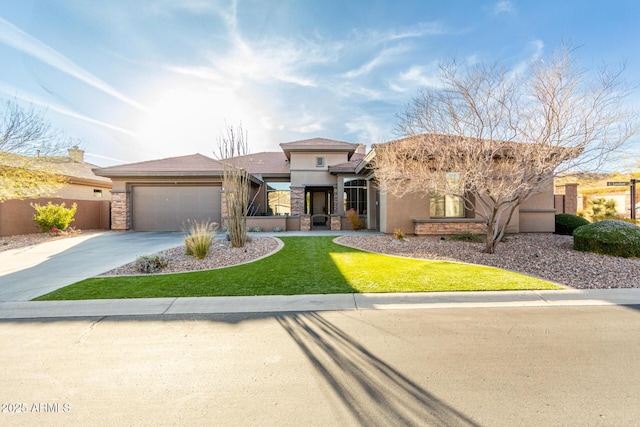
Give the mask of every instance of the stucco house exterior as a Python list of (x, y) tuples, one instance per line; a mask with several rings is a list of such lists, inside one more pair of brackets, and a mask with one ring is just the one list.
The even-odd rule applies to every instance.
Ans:
[(75, 202), (78, 208), (71, 226), (77, 229), (110, 229), (110, 202), (112, 185), (110, 178), (95, 175), (92, 170), (96, 165), (85, 162), (84, 151), (76, 147), (68, 150), (68, 156), (57, 156), (46, 159), (51, 169), (64, 176), (67, 182), (57, 191), (48, 197), (23, 200), (8, 200), (0, 204), (0, 236), (5, 236), (34, 233), (39, 231), (33, 219), (35, 212), (31, 204), (36, 203), (42, 205), (51, 202), (55, 204), (65, 203), (68, 208)]
[[(373, 153), (367, 153), (364, 145), (322, 138), (280, 143), (281, 151), (256, 153), (236, 158), (236, 164), (241, 165), (250, 173), (252, 185), (249, 224), (268, 230), (279, 227), (283, 230), (350, 229), (345, 213), (350, 209), (356, 209), (368, 229), (391, 233), (398, 228), (409, 234), (450, 234), (465, 231), (484, 232), (484, 223), (472, 212), (459, 212), (454, 216), (430, 209), (430, 199), (427, 194), (398, 198), (377, 189), (375, 173), (369, 166)], [(109, 178), (113, 181), (111, 219), (111, 228), (118, 230), (181, 230), (188, 219), (213, 221), (224, 224), (223, 163), (200, 154), (186, 156), (94, 169), (96, 175)], [(554, 232), (554, 213), (553, 183), (520, 207), (509, 224), (508, 232)]]

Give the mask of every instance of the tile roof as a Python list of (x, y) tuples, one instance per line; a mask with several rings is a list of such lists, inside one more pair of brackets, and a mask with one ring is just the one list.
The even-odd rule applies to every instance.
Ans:
[(93, 183), (111, 186), (111, 179), (96, 175), (93, 171), (96, 166), (89, 163), (77, 161), (65, 156), (50, 156), (37, 158), (7, 153), (3, 153), (4, 155), (0, 156), (0, 162), (2, 165), (11, 166), (25, 165), (29, 168), (44, 168), (55, 173), (66, 176), (73, 183), (80, 181), (92, 181)]
[(312, 146), (353, 146), (358, 144), (334, 140), (323, 138), (313, 138), (311, 139), (303, 140), (284, 143), (281, 143), (280, 146), (288, 147), (294, 145), (299, 146), (303, 146), (307, 145)]
[[(239, 165), (243, 165), (250, 174), (286, 174), (290, 173), (290, 165), (284, 153), (282, 152), (259, 152), (261, 153), (249, 154), (250, 155), (235, 157), (238, 161)], [(246, 161), (246, 165), (242, 164)]]
[(351, 157), (351, 159), (347, 162), (329, 166), (329, 172), (346, 171), (354, 170), (361, 162), (364, 159), (365, 155), (360, 153), (354, 153)]
[(191, 155), (167, 158), (156, 160), (147, 161), (94, 169), (94, 172), (102, 176), (123, 176), (129, 174), (139, 175), (143, 174), (147, 174), (151, 175), (156, 174), (167, 175), (173, 173), (181, 173), (188, 172), (194, 174), (217, 174), (223, 170), (223, 166), (221, 162), (198, 153)]

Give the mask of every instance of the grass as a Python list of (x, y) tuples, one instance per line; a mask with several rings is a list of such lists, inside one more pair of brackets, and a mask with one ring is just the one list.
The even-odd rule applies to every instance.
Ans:
[(218, 296), (278, 295), (380, 292), (419, 292), (444, 291), (555, 289), (559, 287), (547, 281), (512, 272), (484, 266), (401, 258), (366, 252), (332, 243), (333, 237), (324, 237), (283, 237), (284, 248), (271, 256), (252, 263), (220, 269), (186, 273), (145, 276), (91, 278), (60, 289), (35, 299), (40, 300), (66, 300), (89, 299)]

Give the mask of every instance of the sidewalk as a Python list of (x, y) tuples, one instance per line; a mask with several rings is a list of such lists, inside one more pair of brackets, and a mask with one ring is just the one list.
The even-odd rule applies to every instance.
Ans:
[(176, 298), (97, 300), (25, 302), (0, 302), (0, 319), (29, 319), (114, 316), (203, 314), (238, 313), (264, 313), (355, 310), (386, 310), (464, 308), (590, 306), (625, 305), (640, 305), (640, 288), (626, 289), (565, 290), (557, 291), (508, 291), (378, 294), (348, 294), (273, 296)]

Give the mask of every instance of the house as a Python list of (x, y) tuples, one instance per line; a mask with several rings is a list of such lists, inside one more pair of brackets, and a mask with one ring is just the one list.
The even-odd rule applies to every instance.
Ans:
[(78, 208), (71, 226), (77, 229), (110, 229), (110, 202), (112, 185), (110, 179), (95, 175), (92, 170), (96, 166), (84, 161), (84, 151), (75, 147), (68, 150), (68, 156), (56, 156), (43, 159), (47, 164), (48, 169), (66, 177), (66, 182), (59, 190), (47, 197), (23, 200), (8, 200), (0, 204), (0, 236), (5, 236), (34, 233), (39, 231), (33, 219), (35, 211), (31, 204), (36, 203), (42, 205), (51, 202), (57, 204), (64, 203), (68, 208), (75, 202)]
[[(369, 166), (373, 152), (366, 153), (365, 145), (322, 138), (280, 143), (281, 151), (257, 153), (235, 158), (236, 164), (241, 165), (249, 172), (252, 186), (248, 224), (268, 230), (278, 227), (284, 230), (308, 230), (317, 229), (338, 230), (350, 228), (345, 213), (351, 209), (356, 210), (364, 221), (366, 228), (392, 234), (396, 228), (402, 228), (406, 233), (427, 234), (450, 234), (467, 230), (477, 232), (484, 231), (484, 223), (472, 212), (461, 211), (451, 216), (449, 211), (430, 210), (430, 198), (418, 196), (395, 197), (379, 190), (376, 185), (375, 172)], [(112, 229), (123, 230), (181, 230), (188, 219), (214, 221), (223, 224), (226, 210), (223, 200), (223, 163), (200, 154), (186, 156), (94, 169), (96, 175), (109, 178), (113, 181), (111, 219)], [(511, 220), (508, 232), (554, 232), (554, 214), (553, 183), (522, 205)]]

